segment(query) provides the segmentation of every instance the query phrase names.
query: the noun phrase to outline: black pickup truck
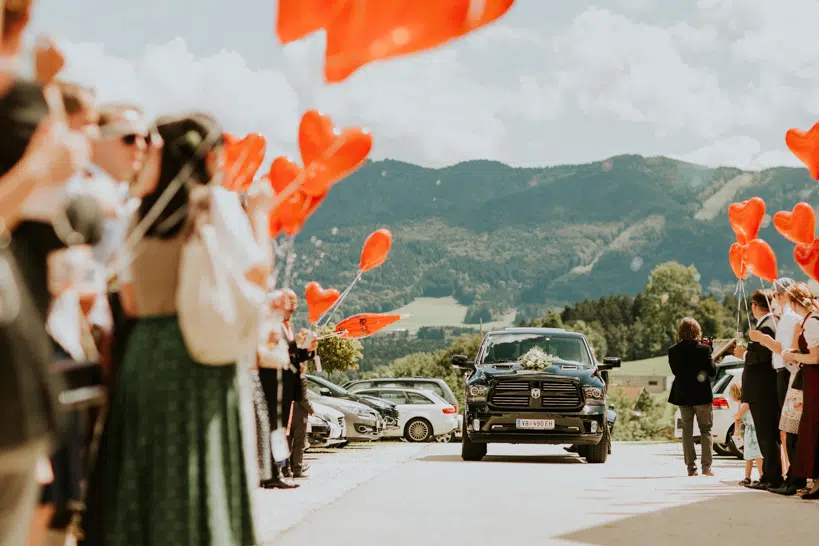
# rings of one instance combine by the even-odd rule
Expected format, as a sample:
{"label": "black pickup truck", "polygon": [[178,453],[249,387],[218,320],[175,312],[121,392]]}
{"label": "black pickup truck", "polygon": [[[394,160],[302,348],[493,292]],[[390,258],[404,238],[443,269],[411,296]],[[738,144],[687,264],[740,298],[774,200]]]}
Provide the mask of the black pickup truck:
{"label": "black pickup truck", "polygon": [[[620,367],[620,358],[605,358],[603,365],[597,362],[585,336],[560,329],[538,328],[511,328],[487,333],[473,363],[464,354],[453,357],[452,364],[456,369],[467,372],[464,414],[464,431],[462,442],[462,458],[467,461],[479,461],[485,457],[489,443],[530,444],[562,444],[576,446],[578,453],[590,463],[604,463],[607,459],[611,444],[606,387],[608,371]],[[549,356],[549,365],[540,369],[524,369],[520,361],[533,348]]]}

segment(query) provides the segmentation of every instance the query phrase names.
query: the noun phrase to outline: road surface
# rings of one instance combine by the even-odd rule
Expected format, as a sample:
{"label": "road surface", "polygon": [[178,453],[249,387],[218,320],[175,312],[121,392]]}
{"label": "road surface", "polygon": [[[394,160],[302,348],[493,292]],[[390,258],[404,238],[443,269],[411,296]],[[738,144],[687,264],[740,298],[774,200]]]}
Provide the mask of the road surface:
{"label": "road surface", "polygon": [[806,543],[814,538],[811,521],[819,521],[819,504],[752,491],[736,486],[743,476],[743,462],[729,457],[715,460],[716,477],[687,477],[678,445],[654,444],[617,444],[608,464],[591,465],[552,446],[491,446],[486,460],[475,464],[460,461],[460,444],[432,444],[380,443],[312,454],[311,478],[295,491],[258,491],[264,545],[296,546],[351,545],[417,546],[504,545],[508,544],[630,546],[646,543],[659,546],[731,544],[746,546]]}

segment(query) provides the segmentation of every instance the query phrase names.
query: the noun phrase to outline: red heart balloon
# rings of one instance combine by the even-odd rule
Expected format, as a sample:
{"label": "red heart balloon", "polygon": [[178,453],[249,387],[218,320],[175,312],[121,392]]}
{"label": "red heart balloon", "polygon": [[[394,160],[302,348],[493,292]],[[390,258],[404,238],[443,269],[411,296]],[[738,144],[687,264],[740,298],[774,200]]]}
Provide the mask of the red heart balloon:
{"label": "red heart balloon", "polygon": [[300,191],[296,191],[271,211],[269,218],[269,236],[275,238],[283,231],[287,235],[292,237],[296,235],[300,232],[307,220],[317,209],[323,201],[327,194],[316,197],[311,197]]}
{"label": "red heart balloon", "polygon": [[272,188],[276,194],[280,194],[292,183],[298,178],[302,171],[300,166],[286,157],[280,156],[273,161],[268,172],[267,176]]}
{"label": "red heart balloon", "polygon": [[360,271],[366,272],[382,265],[386,260],[390,251],[392,242],[392,235],[390,231],[382,228],[372,233],[366,240],[362,249],[360,261]]}
{"label": "red heart balloon", "polygon": [[323,28],[328,21],[332,20],[334,12],[346,0],[278,0],[278,8],[276,30],[279,39],[282,44],[288,44]]}
{"label": "red heart balloon", "polygon": [[761,239],[754,239],[745,246],[744,261],[748,271],[754,275],[767,281],[772,282],[777,279],[777,260],[774,252],[768,243]]}
{"label": "red heart balloon", "polygon": [[748,273],[747,268],[744,260],[745,246],[739,243],[733,243],[729,250],[729,262],[733,272],[737,278],[742,280],[748,277]]}
{"label": "red heart balloon", "polygon": [[805,164],[812,178],[819,180],[819,123],[816,123],[807,133],[798,129],[791,129],[787,131],[785,139],[787,145],[790,150],[801,162]]}
{"label": "red heart balloon", "polygon": [[309,322],[313,324],[339,299],[340,295],[339,291],[335,289],[324,289],[318,282],[312,281],[306,286],[305,297],[308,306]]}
{"label": "red heart balloon", "polygon": [[815,213],[813,208],[808,203],[800,202],[795,206],[791,212],[787,211],[781,211],[776,213],[773,218],[773,224],[777,231],[790,241],[796,244],[811,244],[815,236]]}
{"label": "red heart balloon", "polygon": [[224,150],[224,163],[222,168],[224,173],[223,186],[228,190],[243,192],[250,188],[253,182],[253,178],[264,160],[266,149],[266,139],[262,134],[252,133],[237,141],[232,135],[225,139]]}
{"label": "red heart balloon", "polygon": [[301,190],[307,194],[314,197],[326,194],[332,185],[343,179],[361,166],[366,160],[372,148],[372,136],[365,130],[354,128],[339,130],[335,128],[330,118],[313,109],[303,115],[299,130],[299,148],[306,171]]}
{"label": "red heart balloon", "polygon": [[744,244],[756,238],[762,223],[766,210],[765,201],[758,197],[754,197],[750,199],[739,203],[734,203],[729,206],[728,213],[729,221],[732,228],[737,236],[738,242]]}
{"label": "red heart balloon", "polygon": [[819,238],[813,240],[811,244],[800,244],[795,247],[794,252],[794,260],[806,275],[815,280],[819,281]]}
{"label": "red heart balloon", "polygon": [[451,0],[444,2],[419,2],[415,0],[358,0],[344,2],[337,15],[326,27],[325,80],[329,83],[341,82],[363,66],[373,61],[395,57],[434,48],[459,35],[467,21],[471,0]]}

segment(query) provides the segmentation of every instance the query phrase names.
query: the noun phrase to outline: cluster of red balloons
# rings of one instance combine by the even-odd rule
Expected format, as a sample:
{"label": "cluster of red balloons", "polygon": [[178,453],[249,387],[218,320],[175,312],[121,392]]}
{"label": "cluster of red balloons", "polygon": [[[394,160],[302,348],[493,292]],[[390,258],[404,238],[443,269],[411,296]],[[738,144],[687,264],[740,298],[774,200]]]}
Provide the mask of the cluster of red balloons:
{"label": "cluster of red balloons", "polygon": [[735,275],[741,280],[745,279],[751,274],[771,282],[777,278],[777,262],[775,254],[769,244],[758,236],[766,211],[766,204],[761,198],[755,197],[745,201],[731,204],[728,211],[729,222],[736,235],[737,241],[731,245],[729,252],[729,261]]}

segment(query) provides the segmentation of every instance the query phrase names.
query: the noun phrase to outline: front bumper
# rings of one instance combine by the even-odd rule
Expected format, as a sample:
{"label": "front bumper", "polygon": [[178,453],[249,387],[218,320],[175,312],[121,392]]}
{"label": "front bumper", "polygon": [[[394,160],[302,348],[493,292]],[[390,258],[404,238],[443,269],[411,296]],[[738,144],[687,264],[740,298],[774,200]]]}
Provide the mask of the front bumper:
{"label": "front bumper", "polygon": [[[606,412],[604,406],[587,405],[579,412],[569,413],[496,411],[484,406],[467,411],[464,424],[464,432],[472,442],[483,443],[595,445],[599,444],[603,437],[603,424],[606,419]],[[554,430],[522,430],[517,428],[516,423],[517,419],[545,419],[554,420]],[[479,430],[474,429],[475,420],[479,420]]]}
{"label": "front bumper", "polygon": [[359,418],[353,420],[347,427],[347,437],[349,440],[364,441],[379,440],[383,435],[383,420]]}

